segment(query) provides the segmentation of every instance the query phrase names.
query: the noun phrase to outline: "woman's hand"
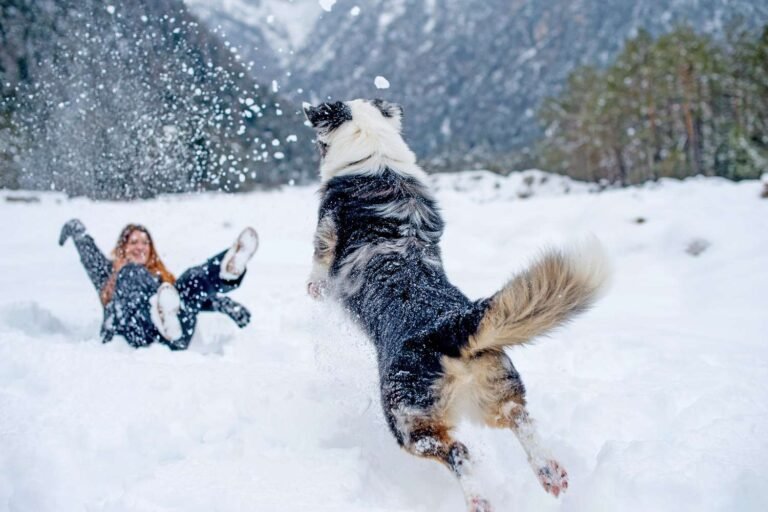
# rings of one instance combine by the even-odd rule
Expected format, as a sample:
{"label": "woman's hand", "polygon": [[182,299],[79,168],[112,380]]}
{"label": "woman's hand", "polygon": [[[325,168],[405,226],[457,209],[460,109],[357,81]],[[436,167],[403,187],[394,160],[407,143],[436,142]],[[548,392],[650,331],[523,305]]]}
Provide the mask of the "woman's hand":
{"label": "woman's hand", "polygon": [[83,223],[78,219],[71,219],[64,224],[61,230],[59,240],[59,245],[63,246],[67,239],[71,237],[76,238],[86,233],[86,229]]}

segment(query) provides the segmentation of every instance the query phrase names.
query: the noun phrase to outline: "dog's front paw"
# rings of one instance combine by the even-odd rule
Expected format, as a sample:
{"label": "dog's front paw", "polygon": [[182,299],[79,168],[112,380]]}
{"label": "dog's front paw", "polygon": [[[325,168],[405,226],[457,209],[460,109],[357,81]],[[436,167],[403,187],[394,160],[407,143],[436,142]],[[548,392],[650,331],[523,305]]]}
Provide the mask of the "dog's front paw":
{"label": "dog's front paw", "polygon": [[468,501],[468,512],[494,512],[489,502],[485,499],[478,496],[471,496]]}
{"label": "dog's front paw", "polygon": [[561,467],[557,461],[552,459],[545,461],[544,465],[537,469],[537,474],[538,478],[546,492],[558,497],[561,492],[565,492],[568,487],[568,483],[567,472]]}
{"label": "dog's front paw", "polygon": [[312,298],[316,300],[320,300],[324,298],[326,293],[327,285],[326,281],[310,281],[307,285],[307,292]]}

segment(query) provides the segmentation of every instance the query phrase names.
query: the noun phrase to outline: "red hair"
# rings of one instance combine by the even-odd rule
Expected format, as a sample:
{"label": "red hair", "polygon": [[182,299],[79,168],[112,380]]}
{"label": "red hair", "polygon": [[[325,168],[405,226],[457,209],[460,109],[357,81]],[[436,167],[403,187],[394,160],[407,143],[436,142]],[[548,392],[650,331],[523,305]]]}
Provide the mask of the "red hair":
{"label": "red hair", "polygon": [[126,257],[125,248],[131,236],[135,231],[139,231],[143,233],[147,236],[149,243],[149,252],[147,261],[144,265],[152,274],[160,277],[162,282],[175,283],[175,277],[166,268],[160,259],[155,248],[152,238],[148,230],[144,226],[137,224],[128,224],[121,232],[116,245],[112,252],[113,264],[113,270],[109,279],[105,284],[100,293],[101,302],[105,305],[111,300],[114,293],[115,286],[118,273],[128,261]]}

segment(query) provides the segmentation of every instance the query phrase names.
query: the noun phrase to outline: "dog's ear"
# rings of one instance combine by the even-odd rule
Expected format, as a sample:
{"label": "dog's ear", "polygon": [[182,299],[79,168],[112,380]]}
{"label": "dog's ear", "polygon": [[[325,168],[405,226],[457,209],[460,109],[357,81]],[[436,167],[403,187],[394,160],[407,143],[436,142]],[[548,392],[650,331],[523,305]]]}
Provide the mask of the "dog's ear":
{"label": "dog's ear", "polygon": [[378,108],[384,117],[397,119],[398,120],[402,120],[403,114],[403,108],[401,105],[394,103],[381,99],[372,99],[372,104]]}
{"label": "dog's ear", "polygon": [[316,130],[321,130],[329,132],[337,128],[346,122],[352,120],[352,114],[348,105],[339,101],[331,103],[323,103],[315,107],[307,103],[303,103],[303,109],[307,119]]}

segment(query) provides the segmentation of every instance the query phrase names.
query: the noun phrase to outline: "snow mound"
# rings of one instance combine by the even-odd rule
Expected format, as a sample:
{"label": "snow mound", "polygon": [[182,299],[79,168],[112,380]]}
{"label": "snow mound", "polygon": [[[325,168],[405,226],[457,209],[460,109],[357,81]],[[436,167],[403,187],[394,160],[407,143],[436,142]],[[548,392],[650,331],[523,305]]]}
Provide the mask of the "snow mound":
{"label": "snow mound", "polygon": [[598,184],[577,181],[565,176],[534,169],[510,173],[506,176],[483,170],[454,173],[440,173],[431,175],[432,185],[438,191],[452,191],[460,193],[476,202],[503,201],[521,200],[536,197],[596,192],[602,189]]}
{"label": "snow mound", "polygon": [[4,327],[10,329],[18,330],[29,336],[37,336],[61,334],[66,335],[70,334],[71,330],[58,318],[50,311],[34,302],[27,302],[23,303],[13,303],[0,308],[0,328]]}
{"label": "snow mound", "polygon": [[[1,201],[0,241],[0,511],[97,512],[282,510],[288,512],[459,512],[465,509],[459,485],[443,466],[404,454],[392,437],[381,414],[375,352],[352,322],[334,304],[318,303],[305,296],[318,203],[314,186],[241,195],[204,194],[166,197],[130,204],[67,200],[56,195],[15,193],[10,195],[40,197],[38,202]],[[598,510],[622,511],[763,512],[768,499],[764,476],[768,468],[768,343],[768,266],[768,201],[758,198],[763,184],[699,178],[591,193],[593,186],[535,170],[503,177],[481,172],[433,176],[446,224],[441,253],[449,278],[471,298],[488,297],[544,247],[594,232],[615,267],[612,287],[593,310],[535,345],[509,351],[528,389],[529,408],[545,443],[570,474],[569,491],[557,501],[543,492],[513,434],[461,423],[456,432],[477,461],[477,478],[497,510],[580,512]],[[242,286],[231,296],[252,311],[252,323],[241,331],[225,315],[203,314],[188,352],[172,352],[162,345],[134,351],[122,339],[100,344],[101,305],[70,243],[60,248],[56,242],[62,223],[80,217],[103,251],[109,251],[122,225],[135,221],[149,227],[164,263],[176,274],[227,248],[244,226],[253,225],[262,240]]]}

